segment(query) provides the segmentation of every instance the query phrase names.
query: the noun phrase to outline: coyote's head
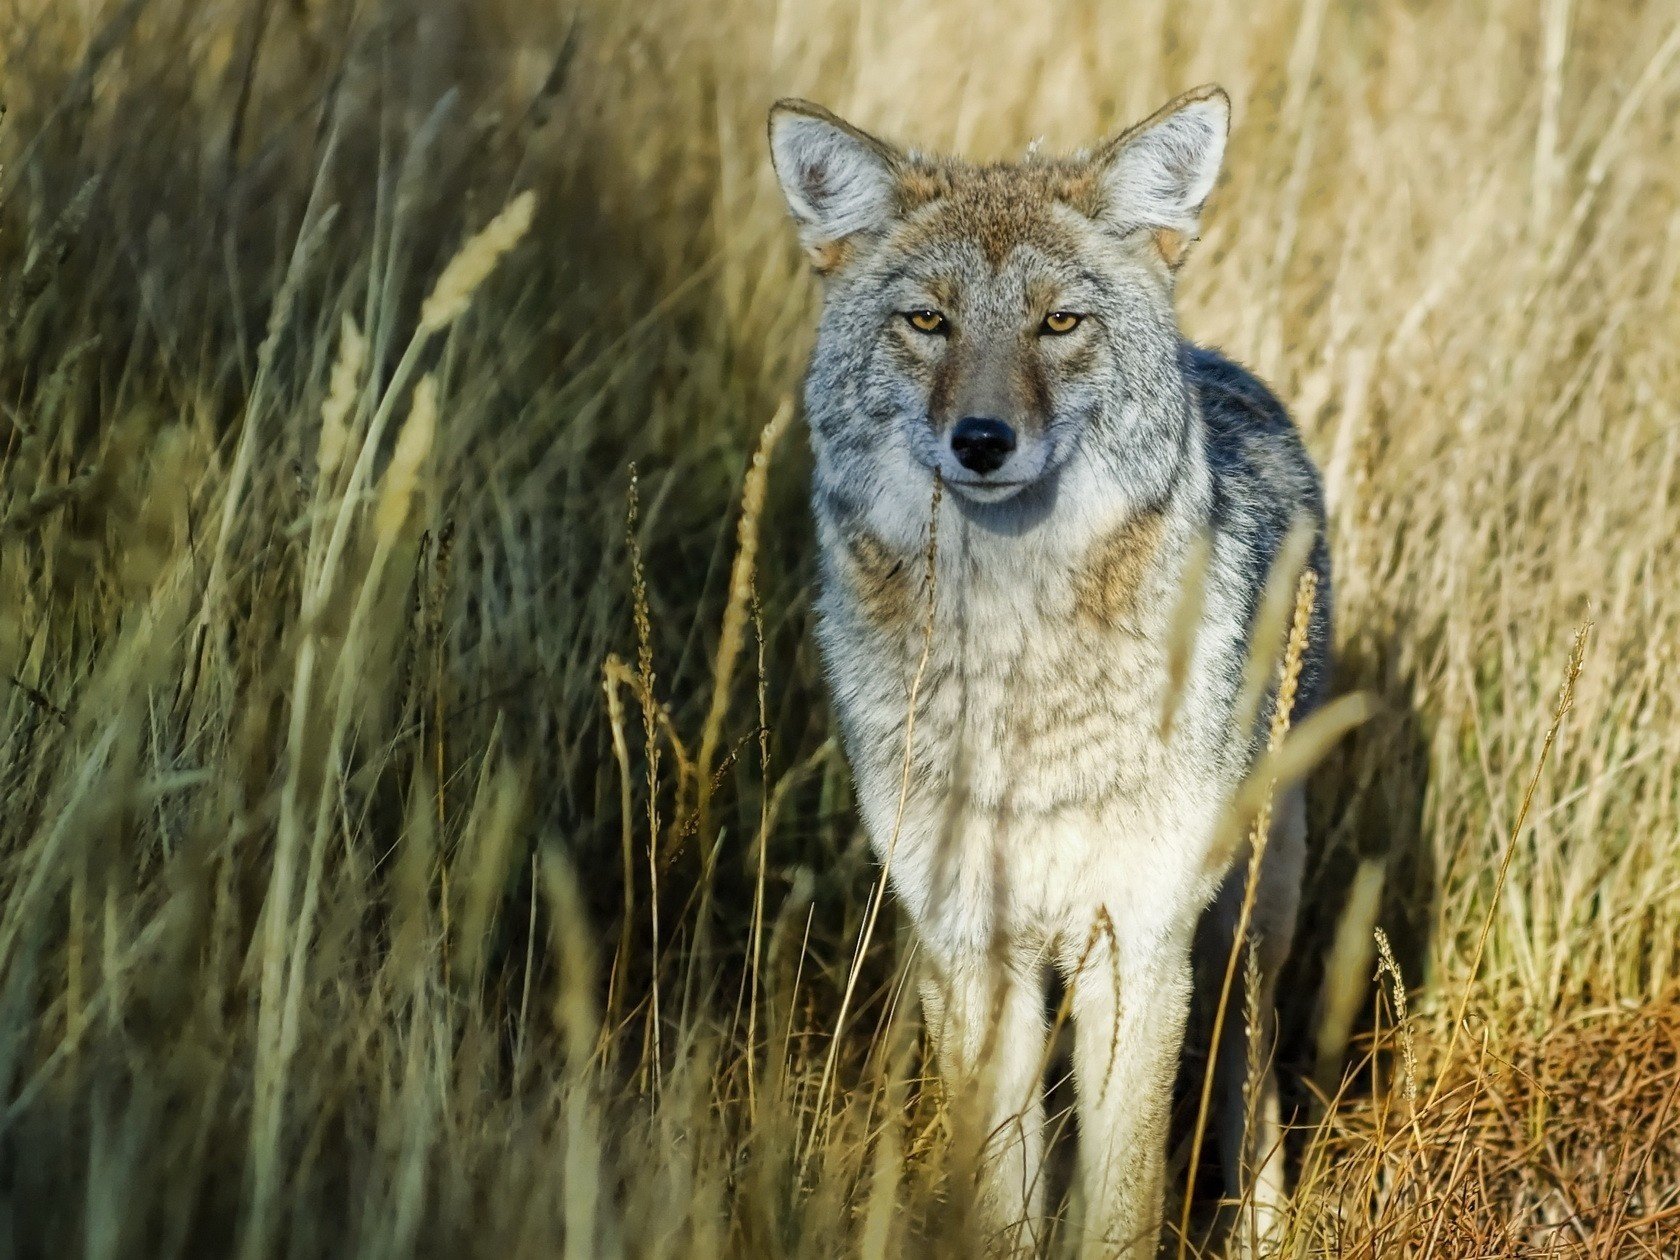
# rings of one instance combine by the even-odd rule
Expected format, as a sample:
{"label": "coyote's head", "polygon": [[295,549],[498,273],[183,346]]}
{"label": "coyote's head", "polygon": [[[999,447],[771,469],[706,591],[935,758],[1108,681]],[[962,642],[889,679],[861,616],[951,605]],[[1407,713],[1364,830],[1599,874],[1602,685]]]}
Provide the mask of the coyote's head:
{"label": "coyote's head", "polygon": [[770,112],[773,163],[806,250],[826,285],[823,321],[808,383],[807,404],[821,459],[854,499],[891,492],[911,470],[935,471],[971,505],[1056,494],[1056,483],[1083,467],[1138,500],[1163,495],[1182,454],[1187,415],[1171,286],[1217,174],[1228,128],[1229,100],[1212,87],[1193,91],[1097,149],[1064,159],[1030,155],[1018,163],[976,165],[899,150],[807,102],[782,100]]}

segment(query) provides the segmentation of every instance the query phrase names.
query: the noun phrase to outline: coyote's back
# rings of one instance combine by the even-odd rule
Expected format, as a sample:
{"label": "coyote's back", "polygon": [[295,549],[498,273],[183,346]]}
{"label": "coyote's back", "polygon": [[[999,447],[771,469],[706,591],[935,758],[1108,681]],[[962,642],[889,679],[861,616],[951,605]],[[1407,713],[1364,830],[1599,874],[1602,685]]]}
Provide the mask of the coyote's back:
{"label": "coyote's back", "polygon": [[[816,461],[813,498],[822,549],[819,635],[866,828],[916,929],[927,971],[922,997],[945,1078],[974,1101],[988,1142],[982,1213],[1001,1247],[1030,1244],[1041,1216],[1043,987],[1050,966],[1066,977],[1073,1009],[1088,1239],[1102,1254],[1152,1255],[1159,1226],[1168,1100],[1189,1001],[1195,931],[1228,947],[1240,862],[1226,812],[1258,752],[1271,692],[1245,683],[1260,596],[1281,561],[1286,594],[1304,564],[1319,577],[1295,717],[1320,699],[1327,673],[1329,588],[1318,477],[1281,405],[1251,374],[1180,337],[1171,292],[1222,154],[1229,105],[1215,88],[1190,94],[1090,154],[979,166],[900,151],[803,102],[784,102],[771,113],[772,155],[804,244],[825,283],[825,308],[805,391]],[[1254,916],[1269,1020],[1271,985],[1293,928],[1303,841],[1299,798],[1279,801]],[[1282,1191],[1270,1073],[1261,1092],[1260,1148],[1243,1136],[1243,1046],[1221,1047],[1227,1171],[1274,1208]]]}

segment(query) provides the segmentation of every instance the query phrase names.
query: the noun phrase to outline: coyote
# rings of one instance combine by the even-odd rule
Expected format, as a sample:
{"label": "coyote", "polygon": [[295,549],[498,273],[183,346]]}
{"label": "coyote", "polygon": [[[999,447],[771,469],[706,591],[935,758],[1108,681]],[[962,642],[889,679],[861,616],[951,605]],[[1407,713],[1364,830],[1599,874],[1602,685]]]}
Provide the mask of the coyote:
{"label": "coyote", "polygon": [[[781,100],[768,117],[773,166],[825,296],[804,396],[815,456],[813,499],[821,549],[818,636],[865,827],[915,930],[927,1027],[943,1079],[975,1105],[985,1145],[977,1208],[995,1250],[1025,1251],[1042,1239],[1048,971],[1061,973],[1071,1015],[1087,1254],[1154,1257],[1160,1234],[1171,1093],[1200,956],[1214,956],[1222,980],[1250,862],[1222,820],[1263,747],[1276,681],[1244,687],[1251,636],[1273,564],[1288,555],[1319,577],[1293,713],[1297,720],[1321,700],[1328,672],[1329,586],[1320,480],[1284,408],[1252,374],[1179,334],[1173,287],[1219,169],[1230,119],[1227,95],[1210,86],[1189,93],[1092,151],[982,166],[898,149],[806,101]],[[1271,1051],[1274,982],[1293,933],[1306,838],[1298,786],[1276,801],[1251,924],[1261,994],[1235,994],[1216,1056],[1222,1164],[1265,1227],[1274,1227],[1284,1194],[1276,1087],[1270,1070],[1248,1091],[1246,1007],[1260,1011],[1262,1053]]]}

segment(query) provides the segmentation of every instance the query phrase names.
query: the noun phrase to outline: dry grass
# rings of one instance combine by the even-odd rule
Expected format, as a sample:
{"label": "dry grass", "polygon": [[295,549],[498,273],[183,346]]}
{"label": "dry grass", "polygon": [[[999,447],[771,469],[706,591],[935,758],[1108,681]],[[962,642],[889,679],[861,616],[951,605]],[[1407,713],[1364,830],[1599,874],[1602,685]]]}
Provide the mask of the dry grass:
{"label": "dry grass", "polygon": [[[852,816],[806,628],[811,564],[800,441],[761,433],[794,391],[815,308],[762,154],[763,107],[784,92],[821,98],[886,133],[983,154],[1088,141],[1193,83],[1218,78],[1239,104],[1228,172],[1181,284],[1186,328],[1256,365],[1291,402],[1330,480],[1343,686],[1374,693],[1382,708],[1319,776],[1307,925],[1287,1010],[1293,1058],[1364,1010],[1353,1073],[1327,1108],[1298,1087],[1296,1255],[1659,1256],[1679,1254],[1680,594],[1680,12],[1671,0],[1062,4],[616,3],[4,0],[0,14],[0,984],[0,1252],[23,1255],[967,1255],[967,1161],[922,1068],[905,967]],[[1366,994],[1376,925],[1393,940],[1381,995]]]}

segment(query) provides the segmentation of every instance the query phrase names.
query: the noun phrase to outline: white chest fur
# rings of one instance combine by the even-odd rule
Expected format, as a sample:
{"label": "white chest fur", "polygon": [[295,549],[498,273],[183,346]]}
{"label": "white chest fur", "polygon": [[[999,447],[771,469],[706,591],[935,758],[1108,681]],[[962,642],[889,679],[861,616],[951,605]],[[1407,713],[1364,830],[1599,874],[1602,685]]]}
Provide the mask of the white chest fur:
{"label": "white chest fur", "polygon": [[1140,518],[1071,553],[1060,539],[1000,538],[969,528],[957,516],[940,539],[930,621],[925,566],[832,537],[821,635],[866,827],[924,941],[957,951],[1001,934],[1016,947],[1078,947],[1100,907],[1142,937],[1177,928],[1188,900],[1205,895],[1204,855],[1222,798],[1192,713],[1162,739],[1168,635],[1177,576],[1170,525],[1161,517]]}

